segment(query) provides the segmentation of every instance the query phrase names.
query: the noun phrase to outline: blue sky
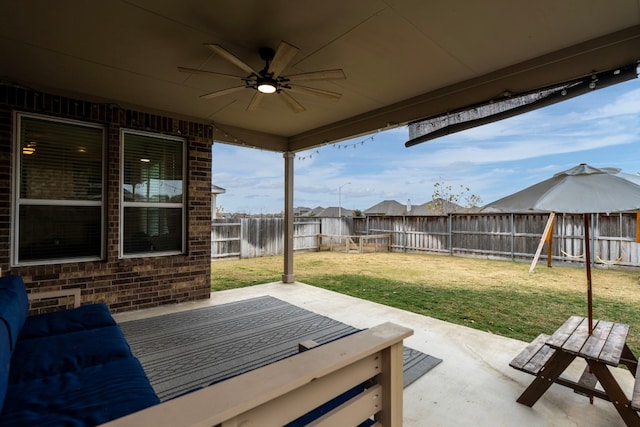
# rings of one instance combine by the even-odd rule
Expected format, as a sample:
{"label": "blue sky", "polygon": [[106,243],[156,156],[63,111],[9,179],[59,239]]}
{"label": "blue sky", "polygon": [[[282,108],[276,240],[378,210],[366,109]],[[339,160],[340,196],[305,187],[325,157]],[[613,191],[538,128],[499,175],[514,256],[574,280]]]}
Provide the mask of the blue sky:
{"label": "blue sky", "polygon": [[[455,189],[466,186],[486,204],[550,177],[555,173],[585,162],[597,167],[617,167],[628,173],[640,173],[640,78],[603,89],[536,111],[406,148],[404,144],[408,139],[408,129],[404,127],[371,134],[295,154],[294,206],[338,206],[340,186],[343,208],[364,210],[383,200],[393,199],[405,204],[409,198],[414,205],[431,201],[435,182],[440,182]],[[226,212],[243,212],[253,214],[282,212],[283,206],[283,154],[217,143],[213,147],[213,183],[226,189],[226,193],[217,197],[218,205]]]}

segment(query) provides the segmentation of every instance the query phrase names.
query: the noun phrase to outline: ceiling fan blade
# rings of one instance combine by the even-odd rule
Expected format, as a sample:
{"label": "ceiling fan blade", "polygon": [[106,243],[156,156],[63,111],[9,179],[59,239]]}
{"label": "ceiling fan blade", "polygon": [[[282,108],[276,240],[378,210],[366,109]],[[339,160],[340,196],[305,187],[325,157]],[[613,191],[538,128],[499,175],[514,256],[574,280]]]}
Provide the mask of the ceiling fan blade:
{"label": "ceiling fan blade", "polygon": [[246,110],[249,111],[254,111],[257,109],[263,98],[264,94],[258,91],[256,91],[256,92],[252,98]]}
{"label": "ceiling fan blade", "polygon": [[309,94],[313,95],[320,96],[332,99],[340,99],[342,95],[341,93],[334,92],[326,90],[309,87],[296,85],[289,88],[285,89],[295,93]]}
{"label": "ceiling fan blade", "polygon": [[258,75],[259,73],[250,66],[233,54],[225,49],[221,46],[217,44],[205,44],[205,46],[226,60],[247,73],[254,74]]}
{"label": "ceiling fan blade", "polygon": [[274,57],[269,66],[269,73],[273,73],[273,78],[277,78],[288,65],[298,52],[299,50],[298,48],[284,41],[281,41],[277,49]]}
{"label": "ceiling fan blade", "polygon": [[342,69],[334,69],[330,70],[325,70],[284,76],[288,81],[295,82],[303,81],[332,80],[341,80],[346,79],[346,75],[344,73]]}
{"label": "ceiling fan blade", "polygon": [[221,73],[210,71],[198,69],[189,68],[185,67],[178,67],[178,71],[186,73],[195,74],[210,75],[219,77],[223,77],[233,79],[242,79],[245,77],[233,75]]}
{"label": "ceiling fan blade", "polygon": [[303,106],[297,101],[287,93],[284,91],[282,91],[278,93],[278,95],[295,113],[299,113],[304,111],[306,110],[304,106]]}
{"label": "ceiling fan blade", "polygon": [[210,99],[229,94],[242,90],[243,90],[247,87],[245,86],[236,86],[238,87],[233,87],[213,92],[200,96],[200,98],[205,99]]}

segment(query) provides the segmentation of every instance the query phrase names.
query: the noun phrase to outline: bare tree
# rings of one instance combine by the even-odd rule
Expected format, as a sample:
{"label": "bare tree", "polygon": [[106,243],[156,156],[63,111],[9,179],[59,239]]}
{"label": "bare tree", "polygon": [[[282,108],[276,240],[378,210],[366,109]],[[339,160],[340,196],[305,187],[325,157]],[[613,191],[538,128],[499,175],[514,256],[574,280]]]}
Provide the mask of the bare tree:
{"label": "bare tree", "polygon": [[[431,203],[429,203],[430,207],[441,215],[445,215],[450,213],[454,213],[461,208],[472,208],[479,207],[482,203],[482,199],[478,196],[474,194],[470,194],[470,188],[466,186],[462,185],[454,190],[454,187],[445,183],[441,177],[434,184]],[[461,205],[461,201],[465,200],[465,206]]]}

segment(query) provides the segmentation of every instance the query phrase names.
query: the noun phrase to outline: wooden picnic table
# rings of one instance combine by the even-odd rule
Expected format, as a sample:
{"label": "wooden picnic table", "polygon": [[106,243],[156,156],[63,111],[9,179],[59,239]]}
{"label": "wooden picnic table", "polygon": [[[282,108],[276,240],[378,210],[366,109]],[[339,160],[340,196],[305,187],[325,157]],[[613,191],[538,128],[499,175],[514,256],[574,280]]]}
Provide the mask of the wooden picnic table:
{"label": "wooden picnic table", "polygon": [[[510,366],[536,377],[516,401],[530,407],[534,405],[550,386],[555,383],[571,388],[578,393],[585,394],[591,398],[597,397],[611,402],[623,419],[627,426],[640,426],[640,418],[636,410],[640,410],[640,381],[636,381],[632,401],[628,398],[609,370],[609,366],[616,367],[622,365],[626,366],[631,374],[636,376],[638,361],[626,343],[629,327],[625,324],[599,320],[595,320],[592,335],[588,334],[588,321],[585,317],[572,316],[550,336],[541,335],[511,361]],[[577,382],[560,376],[577,357],[584,359],[587,364],[586,370]],[[603,390],[595,388],[598,381]]]}

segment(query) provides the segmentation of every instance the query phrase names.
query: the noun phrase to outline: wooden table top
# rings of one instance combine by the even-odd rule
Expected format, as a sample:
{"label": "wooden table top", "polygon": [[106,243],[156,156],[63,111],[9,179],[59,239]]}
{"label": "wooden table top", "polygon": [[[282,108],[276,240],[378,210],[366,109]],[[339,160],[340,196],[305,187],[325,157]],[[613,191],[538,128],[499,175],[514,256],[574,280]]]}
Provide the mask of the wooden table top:
{"label": "wooden table top", "polygon": [[613,366],[619,366],[622,352],[624,348],[630,325],[600,320],[593,320],[593,333],[589,336],[588,329],[588,321],[585,317],[572,316],[547,340],[546,344],[553,348],[577,355],[581,357],[598,361]]}

